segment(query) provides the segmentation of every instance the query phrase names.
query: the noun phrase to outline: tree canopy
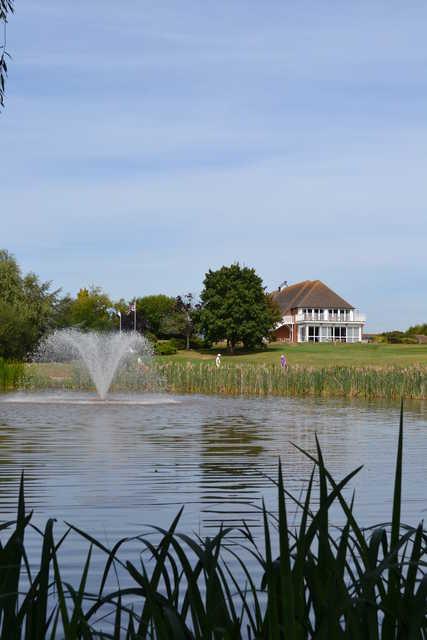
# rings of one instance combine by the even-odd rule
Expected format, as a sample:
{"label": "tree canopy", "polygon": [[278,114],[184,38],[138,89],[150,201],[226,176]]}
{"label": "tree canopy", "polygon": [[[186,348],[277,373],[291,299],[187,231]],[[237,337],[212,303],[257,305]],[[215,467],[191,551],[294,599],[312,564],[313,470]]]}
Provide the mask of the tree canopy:
{"label": "tree canopy", "polygon": [[263,339],[267,337],[280,316],[280,312],[266,293],[262,281],[253,268],[243,267],[238,263],[228,266],[224,266],[216,271],[208,270],[204,280],[204,288],[201,296],[200,327],[202,332],[209,341],[214,341],[226,340],[230,351],[233,352],[237,343],[241,341],[246,348],[252,348],[262,343]]}
{"label": "tree canopy", "polygon": [[427,335],[427,323],[423,323],[425,324],[414,325],[416,326],[410,326],[408,330],[407,329],[407,334],[412,335]]}
{"label": "tree canopy", "polygon": [[162,294],[155,294],[137,298],[136,302],[137,318],[139,317],[144,324],[145,328],[152,333],[157,336],[161,335],[162,326],[166,319],[173,313],[175,306],[175,298]]}
{"label": "tree canopy", "polygon": [[51,282],[41,282],[35,274],[31,273],[23,276],[14,256],[4,250],[0,250],[0,357],[21,359],[26,357],[36,346],[43,333],[55,324],[55,309],[58,302],[58,291],[50,291]]}
{"label": "tree canopy", "polygon": [[66,325],[77,326],[83,330],[108,330],[113,328],[114,324],[114,319],[111,311],[112,303],[107,294],[99,287],[81,288],[75,300],[71,301],[68,310],[68,317],[66,321]]}
{"label": "tree canopy", "polygon": [[174,306],[172,310],[164,319],[161,326],[162,333],[177,337],[184,337],[186,344],[186,349],[190,349],[190,340],[195,330],[199,312],[200,304],[195,304],[193,295],[189,293],[183,297],[177,296],[174,301]]}

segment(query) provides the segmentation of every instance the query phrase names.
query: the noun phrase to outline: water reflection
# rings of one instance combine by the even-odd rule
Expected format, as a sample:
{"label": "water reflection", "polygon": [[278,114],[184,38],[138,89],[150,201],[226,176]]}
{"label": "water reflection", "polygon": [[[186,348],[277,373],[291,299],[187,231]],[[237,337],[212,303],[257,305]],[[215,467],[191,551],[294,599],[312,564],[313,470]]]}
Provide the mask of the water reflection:
{"label": "water reflection", "polygon": [[201,522],[204,529],[217,528],[222,523],[227,526],[240,526],[242,519],[256,527],[259,522],[258,504],[259,495],[257,491],[261,478],[259,457],[264,452],[264,440],[269,439],[263,433],[263,424],[242,414],[237,414],[210,420],[201,425],[200,436],[201,445],[199,469],[200,477]]}
{"label": "water reflection", "polygon": [[[292,446],[292,442],[311,452],[315,451],[314,433],[318,434],[329,469],[340,478],[360,464],[365,464],[364,470],[354,483],[358,492],[356,510],[366,524],[389,518],[399,405],[305,399],[245,399],[189,396],[177,398],[178,404],[121,405],[57,404],[0,401],[0,498],[3,519],[8,519],[15,510],[20,470],[25,469],[28,504],[36,510],[36,522],[42,523],[48,516],[70,521],[111,543],[120,537],[139,533],[145,522],[168,526],[181,504],[186,504],[180,528],[207,534],[221,522],[240,525],[242,518],[256,526],[260,522],[258,508],[264,496],[268,507],[274,509],[276,493],[267,476],[276,475],[278,457],[282,459],[287,487],[297,496],[305,486],[312,464]],[[404,518],[417,522],[427,507],[424,492],[427,475],[425,460],[427,451],[426,426],[427,407],[425,403],[406,403],[405,449]]]}

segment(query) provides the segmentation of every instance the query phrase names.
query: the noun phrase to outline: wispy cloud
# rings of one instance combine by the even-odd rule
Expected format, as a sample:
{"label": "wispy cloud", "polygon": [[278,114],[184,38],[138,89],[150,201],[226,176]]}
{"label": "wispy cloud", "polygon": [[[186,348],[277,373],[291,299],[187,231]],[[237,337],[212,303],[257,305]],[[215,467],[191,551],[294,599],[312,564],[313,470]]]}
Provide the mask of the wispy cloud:
{"label": "wispy cloud", "polygon": [[322,278],[369,314],[371,330],[425,321],[427,305],[420,293],[424,277],[426,144],[425,103],[427,92],[425,70],[427,51],[424,33],[427,9],[422,3],[394,6],[380,2],[340,3],[226,2],[130,2],[119,13],[114,2],[63,3],[23,0],[10,26],[9,43],[14,56],[9,81],[8,106],[0,121],[3,161],[9,176],[2,184],[1,209],[7,216],[0,243],[16,253],[25,269],[32,269],[69,291],[94,281],[118,297],[160,291],[172,294],[189,290],[199,291],[205,270],[236,260],[255,266],[271,288],[284,279]]}

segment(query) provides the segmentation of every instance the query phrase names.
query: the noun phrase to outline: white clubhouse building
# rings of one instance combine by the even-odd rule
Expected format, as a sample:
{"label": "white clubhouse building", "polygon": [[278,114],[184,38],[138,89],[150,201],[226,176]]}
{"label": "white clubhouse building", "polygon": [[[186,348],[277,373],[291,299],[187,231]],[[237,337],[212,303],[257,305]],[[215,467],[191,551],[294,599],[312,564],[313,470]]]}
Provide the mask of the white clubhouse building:
{"label": "white clubhouse building", "polygon": [[363,326],[367,318],[346,301],[319,280],[307,280],[288,286],[286,282],[277,289],[272,295],[283,315],[281,320],[276,326],[274,333],[278,341],[295,342],[361,342]]}

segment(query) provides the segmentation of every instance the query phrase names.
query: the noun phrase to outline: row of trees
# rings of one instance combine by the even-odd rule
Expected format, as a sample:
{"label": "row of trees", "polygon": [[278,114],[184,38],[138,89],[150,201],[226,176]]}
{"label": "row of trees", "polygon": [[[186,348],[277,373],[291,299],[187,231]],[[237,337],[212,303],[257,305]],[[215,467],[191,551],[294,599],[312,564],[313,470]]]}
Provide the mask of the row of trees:
{"label": "row of trees", "polygon": [[250,268],[234,264],[206,274],[200,301],[196,301],[192,294],[173,297],[162,294],[140,297],[130,302],[123,299],[114,302],[100,287],[81,288],[76,297],[61,295],[61,291],[52,289],[51,282],[43,282],[33,273],[23,275],[13,255],[2,249],[0,253],[0,357],[22,359],[32,353],[43,335],[57,328],[77,327],[83,330],[118,330],[120,323],[123,330],[133,330],[135,317],[131,309],[134,303],[136,307],[136,329],[155,340],[173,337],[183,340],[187,349],[193,344],[226,341],[231,353],[239,342],[249,349],[261,344],[280,317],[280,312],[265,291],[261,278]]}
{"label": "row of trees", "polygon": [[419,336],[427,336],[427,324],[421,324],[417,325],[411,326],[405,331],[395,330],[378,334],[376,340],[380,342],[387,342],[393,344],[415,344],[419,342]]}

